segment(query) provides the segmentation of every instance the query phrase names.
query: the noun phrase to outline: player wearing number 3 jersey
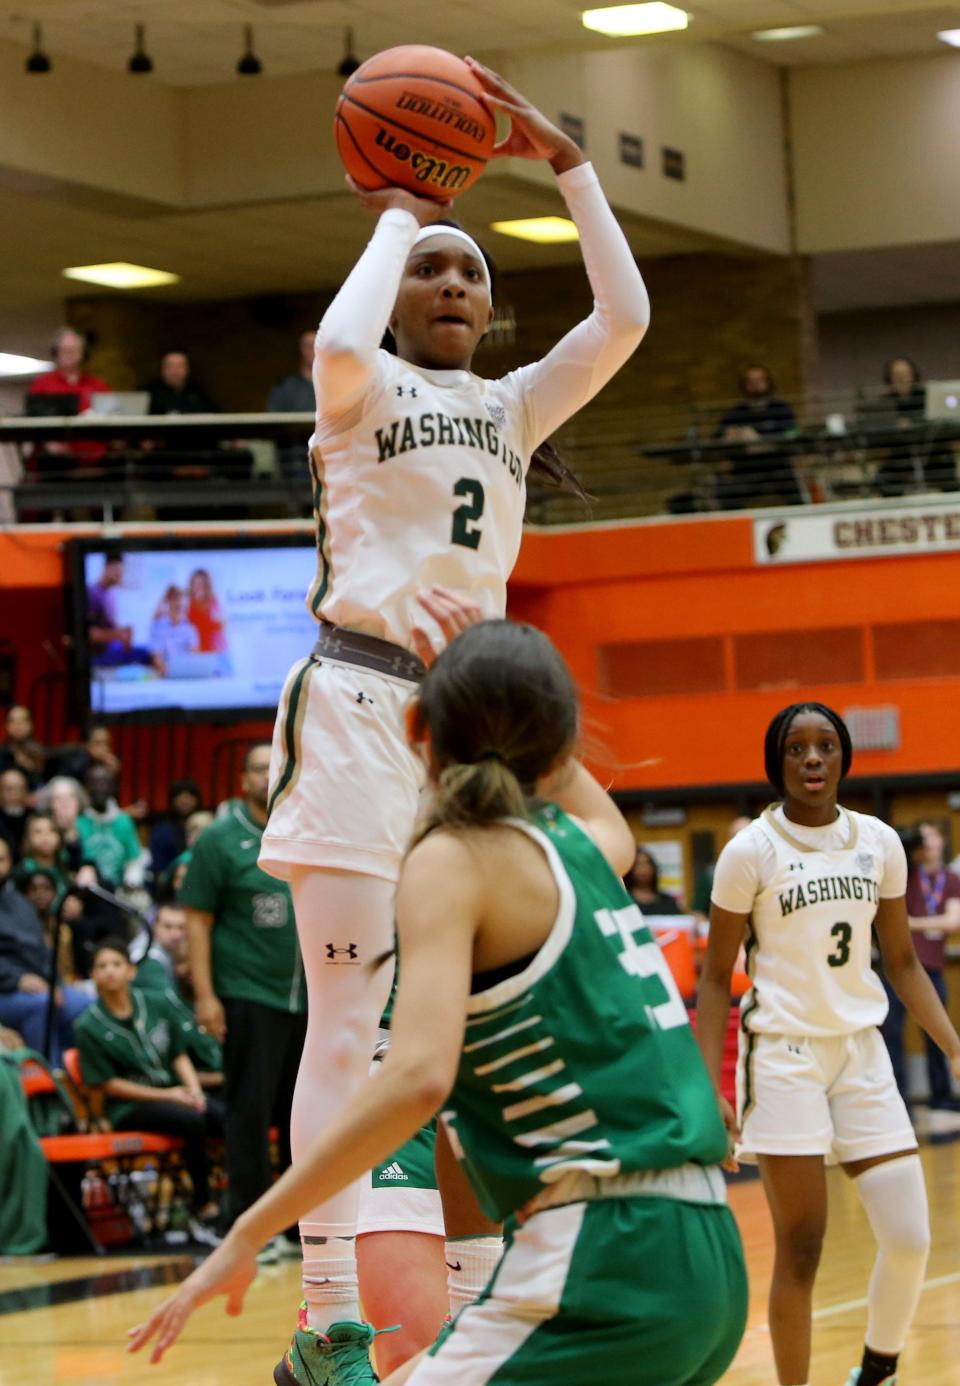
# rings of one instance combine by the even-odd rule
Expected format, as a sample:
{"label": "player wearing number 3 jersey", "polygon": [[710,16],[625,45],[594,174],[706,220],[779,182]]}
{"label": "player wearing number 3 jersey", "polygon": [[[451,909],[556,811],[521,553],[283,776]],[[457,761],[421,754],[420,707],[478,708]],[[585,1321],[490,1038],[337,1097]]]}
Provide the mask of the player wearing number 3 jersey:
{"label": "player wearing number 3 jersey", "polygon": [[765,741],[766,775],[783,798],[723,848],[713,880],[710,938],[698,1005],[698,1039],[717,1085],[729,1005],[730,974],[743,937],[752,987],[742,1000],[737,1088],[738,1114],[726,1113],[742,1159],[758,1162],[774,1222],[776,1255],[768,1316],[781,1386],[801,1386],[809,1380],[812,1289],[826,1221],[825,1163],[836,1163],[854,1180],[879,1248],[869,1291],[866,1342],[861,1366],[852,1372],[848,1386],[877,1386],[895,1381],[896,1367],[922,1284],[929,1242],[926,1196],[916,1140],[878,1028],[887,1013],[886,993],[871,965],[872,928],[876,928],[888,980],[914,1018],[940,1045],[960,1077],[960,1041],[914,951],[905,907],[906,859],[895,831],[874,817],[845,810],[837,804],[838,785],[852,762],[850,735],[837,713],[817,702],[786,707],[773,719]]}
{"label": "player wearing number 3 jersey", "polygon": [[[319,567],[307,601],[321,628],[315,650],[291,671],[282,696],[273,741],[269,817],[259,862],[266,871],[290,880],[308,990],[308,1032],[292,1111],[293,1160],[364,1082],[391,981],[395,882],[413,828],[423,773],[404,738],[403,711],[424,670],[423,655],[473,619],[504,614],[507,582],[520,546],[527,471],[547,436],[596,394],[638,346],[649,320],[649,301],[636,264],[592,170],[574,143],[496,75],[472,63],[490,102],[510,117],[511,131],[498,153],[549,161],[580,235],[594,310],[544,357],[494,381],[472,372],[473,353],[492,322],[491,274],[480,247],[456,226],[436,224],[446,208],[396,188],[356,193],[365,206],[380,214],[374,236],[320,323],[315,354],[316,427],[310,444]],[[308,1326],[321,1332],[346,1323],[362,1346],[354,1255],[358,1191],[351,1186],[301,1221]],[[277,1369],[282,1386],[302,1378],[289,1362]],[[380,347],[389,328],[397,355]]]}

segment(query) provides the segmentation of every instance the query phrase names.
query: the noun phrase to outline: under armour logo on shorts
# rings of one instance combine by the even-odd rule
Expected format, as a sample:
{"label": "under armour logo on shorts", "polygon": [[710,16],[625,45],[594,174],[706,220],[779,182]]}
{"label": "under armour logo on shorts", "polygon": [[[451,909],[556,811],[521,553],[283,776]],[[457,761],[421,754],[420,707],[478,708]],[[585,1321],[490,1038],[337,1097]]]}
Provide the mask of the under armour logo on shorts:
{"label": "under armour logo on shorts", "polygon": [[346,962],[353,962],[358,961],[358,946],[354,943],[350,943],[344,947],[338,947],[330,943],[326,943],[327,959],[328,962],[337,962],[339,958]]}

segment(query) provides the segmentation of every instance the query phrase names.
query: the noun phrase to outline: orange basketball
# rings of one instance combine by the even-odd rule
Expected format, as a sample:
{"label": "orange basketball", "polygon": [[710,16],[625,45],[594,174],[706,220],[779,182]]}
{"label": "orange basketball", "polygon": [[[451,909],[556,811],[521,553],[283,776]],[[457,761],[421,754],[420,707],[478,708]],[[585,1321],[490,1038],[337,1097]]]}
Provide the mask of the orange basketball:
{"label": "orange basketball", "polygon": [[335,135],[341,160],[356,183],[368,190],[397,185],[421,196],[445,200],[466,191],[482,173],[495,142],[495,119],[482,100],[482,88],[464,61],[444,50],[423,45],[405,45],[386,50],[368,59],[346,82],[335,111]]}

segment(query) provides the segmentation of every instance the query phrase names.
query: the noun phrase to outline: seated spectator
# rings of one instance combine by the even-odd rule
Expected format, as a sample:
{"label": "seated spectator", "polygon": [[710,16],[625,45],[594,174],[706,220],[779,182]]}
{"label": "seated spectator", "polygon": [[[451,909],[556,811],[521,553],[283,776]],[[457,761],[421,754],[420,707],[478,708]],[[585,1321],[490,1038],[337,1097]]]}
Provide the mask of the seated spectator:
{"label": "seated spectator", "polygon": [[[877,470],[875,481],[879,493],[884,496],[899,496],[910,490],[929,490],[956,491],[958,487],[955,458],[947,445],[931,446],[924,437],[890,449]],[[902,426],[922,425],[925,421],[926,391],[919,368],[909,357],[893,358],[885,365],[883,377],[886,388],[880,399],[889,403]]]}
{"label": "seated spectator", "polygon": [[724,414],[715,432],[715,437],[726,442],[754,445],[745,456],[737,456],[717,478],[717,499],[722,509],[742,508],[751,498],[759,495],[781,504],[800,504],[804,500],[790,459],[762,446],[764,440],[774,441],[797,428],[796,416],[789,403],[776,397],[774,380],[768,368],[760,363],[746,366],[740,377],[741,399]]}
{"label": "seated spectator", "polygon": [[75,778],[59,775],[50,780],[35,796],[35,813],[50,816],[59,833],[72,871],[78,871],[83,861],[83,852],[76,821],[89,802],[81,785]]}
{"label": "seated spectator", "polygon": [[19,768],[26,774],[31,791],[42,784],[45,756],[43,748],[33,735],[33,720],[29,708],[16,704],[8,710],[5,720],[6,740],[0,747],[0,773],[12,768]]}
{"label": "seated spectator", "polygon": [[[77,403],[72,412],[83,414],[89,410],[92,396],[97,393],[108,392],[110,388],[106,381],[86,371],[87,343],[85,337],[70,327],[63,327],[55,334],[51,347],[53,368],[35,378],[29,386],[26,397],[60,395],[72,397]],[[80,466],[93,466],[102,459],[107,449],[103,443],[86,440],[78,441],[60,441],[47,442],[33,457],[33,470],[40,475]]]}
{"label": "seated spectator", "polygon": [[[7,843],[0,839],[0,1022],[18,1031],[29,1048],[43,1052],[50,1000],[48,983],[52,961],[49,940],[45,938],[42,924],[35,909],[15,887],[11,879],[12,859]],[[55,1066],[60,1066],[63,1050],[74,1044],[73,1023],[91,1003],[91,997],[81,988],[64,984],[58,979],[55,995],[50,1061]]]}
{"label": "seated spectator", "polygon": [[188,1053],[196,1066],[201,1084],[205,1089],[223,1086],[223,1059],[221,1047],[217,1040],[198,1025],[192,1006],[192,990],[187,953],[186,912],[183,907],[170,903],[159,908],[152,924],[152,943],[146,955],[137,967],[133,986],[139,990],[161,991],[182,1021]]}
{"label": "seated spectator", "polygon": [[209,1225],[220,1211],[211,1197],[206,1142],[208,1136],[223,1136],[223,1107],[216,1097],[205,1095],[186,1049],[183,1023],[161,992],[133,989],[134,970],[122,939],[102,941],[95,951],[92,972],[98,998],[77,1024],[77,1042],[84,1082],[104,1092],[106,1116],[115,1130],[140,1130],[178,1137],[184,1140],[184,1159],[193,1187],[193,1213],[190,1228],[193,1239],[212,1245],[218,1240]]}
{"label": "seated spectator", "polygon": [[316,408],[313,380],[313,368],[316,333],[315,329],[301,332],[299,340],[299,365],[297,371],[286,376],[270,389],[266,406],[266,412],[305,412],[314,413]]}
{"label": "seated spectator", "polygon": [[180,587],[172,583],[166,590],[154,613],[149,636],[150,649],[155,661],[161,663],[164,669],[179,656],[199,651],[200,639],[198,631],[187,618],[185,594]]}
{"label": "seated spectator", "polygon": [[25,870],[22,864],[14,873],[14,880],[18,890],[36,911],[47,943],[52,947],[55,935],[58,940],[58,952],[57,963],[60,974],[72,982],[77,980],[73,964],[72,934],[69,925],[60,919],[58,908],[63,897],[59,880],[53,871],[44,867],[35,867]]}
{"label": "seated spectator", "polygon": [[72,883],[75,875],[82,865],[82,849],[79,838],[70,851],[66,848],[62,835],[50,815],[34,812],[27,818],[20,851],[20,861],[17,868],[19,874],[28,874],[40,869],[50,872],[55,880],[58,899],[65,893]]}
{"label": "seated spectator", "polygon": [[60,924],[68,929],[71,941],[72,971],[75,977],[82,980],[89,979],[95,946],[105,938],[125,935],[128,928],[128,917],[122,910],[87,887],[95,887],[101,884],[95,867],[86,863],[82,871],[83,881],[74,882],[59,902],[57,913]]}
{"label": "seated spectator", "polygon": [[174,901],[178,899],[180,889],[192,856],[192,850],[201,833],[221,816],[206,810],[198,810],[190,815],[185,824],[185,850],[172,861],[163,875],[157,878],[156,894],[158,899],[166,901]]}
{"label": "seated spectator", "polygon": [[92,765],[85,778],[85,787],[91,803],[76,821],[86,860],[93,863],[107,889],[124,887],[135,888],[142,886],[150,855],[142,847],[133,818],[118,807],[116,797],[117,784],[115,775],[104,765]]}
{"label": "seated spectator", "polygon": [[87,632],[91,653],[91,664],[96,668],[113,668],[130,664],[155,665],[157,661],[148,649],[133,644],[133,627],[119,624],[116,594],[114,589],[122,584],[124,572],[124,558],[121,551],[113,549],[106,551],[100,577],[87,588]]}
{"label": "seated spectator", "polygon": [[[83,745],[65,745],[52,754],[53,777],[48,783],[48,789],[60,778],[72,782],[83,797],[78,813],[87,806],[86,794],[82,787],[87,771],[95,764],[104,766],[119,777],[121,766],[120,758],[114,753],[112,732],[109,726],[96,724],[91,726]],[[52,802],[45,807],[53,808]]]}
{"label": "seated spectator", "polygon": [[168,789],[168,814],[156,823],[151,832],[149,846],[154,878],[162,877],[174,860],[186,850],[186,824],[191,815],[202,808],[202,797],[198,784],[192,779],[174,780]]}
{"label": "seated spectator", "polygon": [[148,382],[142,387],[150,394],[149,415],[184,415],[214,413],[219,412],[219,406],[192,375],[188,353],[176,348],[165,350],[161,358],[159,376]]}
{"label": "seated spectator", "polygon": [[630,871],[624,878],[624,883],[630,895],[642,913],[646,915],[676,915],[682,913],[676,898],[659,889],[659,867],[654,857],[645,848],[638,848],[633,866]]}
{"label": "seated spectator", "polygon": [[27,776],[21,768],[11,768],[0,774],[0,835],[10,846],[14,859],[19,858],[22,840],[29,812],[30,789]]}

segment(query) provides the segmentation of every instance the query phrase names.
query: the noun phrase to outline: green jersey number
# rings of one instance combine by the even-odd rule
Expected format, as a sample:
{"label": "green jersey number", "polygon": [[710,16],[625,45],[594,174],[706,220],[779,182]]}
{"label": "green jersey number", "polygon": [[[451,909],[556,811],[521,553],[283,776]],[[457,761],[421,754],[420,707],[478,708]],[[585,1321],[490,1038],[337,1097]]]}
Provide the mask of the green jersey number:
{"label": "green jersey number", "polygon": [[453,512],[451,542],[475,550],[479,547],[482,531],[477,523],[483,515],[485,503],[485,494],[483,486],[478,480],[470,478],[460,478],[453,487],[453,496],[465,498],[463,503]]}
{"label": "green jersey number", "polygon": [[642,914],[634,904],[618,910],[603,909],[595,912],[595,920],[605,936],[619,935],[624,950],[619,954],[619,963],[629,975],[641,978],[657,977],[667,995],[667,1000],[655,1005],[647,1005],[646,1010],[651,1023],[662,1031],[690,1024],[687,1010],[673,976],[658,944],[649,938],[638,942],[635,936],[635,930],[645,927]]}
{"label": "green jersey number", "polygon": [[837,922],[830,931],[832,937],[837,940],[836,949],[827,956],[828,965],[835,968],[842,967],[849,961],[852,932],[851,926],[845,922]]}

